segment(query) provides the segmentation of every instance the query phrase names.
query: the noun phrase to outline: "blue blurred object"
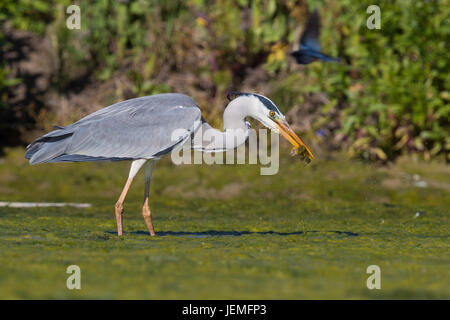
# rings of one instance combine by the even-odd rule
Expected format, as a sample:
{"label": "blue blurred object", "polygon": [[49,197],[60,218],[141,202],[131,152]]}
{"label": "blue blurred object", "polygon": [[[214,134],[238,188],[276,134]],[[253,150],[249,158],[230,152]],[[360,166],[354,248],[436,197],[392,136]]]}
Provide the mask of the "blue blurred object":
{"label": "blue blurred object", "polygon": [[291,55],[295,58],[298,64],[309,64],[317,60],[321,60],[327,62],[338,62],[340,59],[332,57],[326,55],[322,53],[321,47],[319,39],[320,35],[320,17],[316,9],[311,15],[309,19],[306,27],[300,39],[300,48],[298,51],[294,51]]}

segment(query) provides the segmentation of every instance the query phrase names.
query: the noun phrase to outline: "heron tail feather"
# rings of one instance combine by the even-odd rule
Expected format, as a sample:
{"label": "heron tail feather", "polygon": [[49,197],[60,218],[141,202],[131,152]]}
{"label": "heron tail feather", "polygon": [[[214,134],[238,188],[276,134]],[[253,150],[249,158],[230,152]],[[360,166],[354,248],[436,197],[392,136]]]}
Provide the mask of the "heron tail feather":
{"label": "heron tail feather", "polygon": [[28,159],[31,165],[36,164],[48,162],[64,153],[71,139],[70,138],[74,133],[62,129],[58,129],[38,138],[29,145],[28,145],[26,153],[24,158]]}

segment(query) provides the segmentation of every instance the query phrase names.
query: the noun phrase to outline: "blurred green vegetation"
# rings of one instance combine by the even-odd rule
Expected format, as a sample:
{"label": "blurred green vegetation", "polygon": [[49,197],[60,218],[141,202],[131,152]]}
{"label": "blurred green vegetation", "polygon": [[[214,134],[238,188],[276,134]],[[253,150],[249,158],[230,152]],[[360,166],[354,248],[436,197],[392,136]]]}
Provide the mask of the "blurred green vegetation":
{"label": "blurred green vegetation", "polygon": [[[106,0],[77,2],[81,8],[81,30],[68,30],[65,25],[67,16],[64,9],[73,2],[66,0],[4,0],[0,5],[0,24],[31,32],[44,39],[50,39],[55,67],[50,76],[50,84],[44,93],[32,97],[47,102],[49,93],[65,97],[74,91],[74,83],[82,84],[81,91],[94,84],[112,82],[120,76],[119,87],[105,103],[131,97],[173,91],[189,93],[196,98],[209,121],[219,125],[225,91],[231,88],[258,91],[270,97],[286,112],[307,102],[311,94],[324,94],[326,98],[319,108],[311,109],[310,138],[326,146],[325,141],[334,141],[334,146],[345,149],[350,155],[372,160],[386,161],[408,152],[420,153],[426,160],[441,155],[448,161],[450,157],[450,84],[448,40],[450,36],[450,7],[447,1],[362,1],[236,0],[208,1]],[[343,64],[315,63],[305,67],[297,67],[289,57],[306,22],[308,9],[318,7],[322,18],[322,45],[326,53],[342,58]],[[9,102],[12,87],[19,86],[7,62],[0,62],[0,108],[11,109]],[[366,26],[366,8],[374,3],[381,7],[381,30],[369,30]],[[131,92],[125,94],[121,84],[123,78],[131,84]],[[13,40],[0,36],[1,45],[8,48]],[[37,101],[23,101],[18,107],[25,108],[24,104],[34,105]],[[47,114],[38,121],[50,121],[55,118]],[[255,70],[260,72],[259,78],[254,79]],[[21,125],[22,118],[17,117],[17,126]],[[39,122],[36,128],[46,128]]]}

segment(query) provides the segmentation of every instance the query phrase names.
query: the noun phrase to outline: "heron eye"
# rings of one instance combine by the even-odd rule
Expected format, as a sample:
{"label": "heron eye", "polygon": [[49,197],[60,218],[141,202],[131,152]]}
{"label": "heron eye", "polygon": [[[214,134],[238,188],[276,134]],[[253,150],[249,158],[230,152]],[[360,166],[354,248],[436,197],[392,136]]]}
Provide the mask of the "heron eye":
{"label": "heron eye", "polygon": [[269,115],[271,116],[269,117],[273,117],[271,118],[275,117],[275,113],[276,114],[274,111],[270,111]]}

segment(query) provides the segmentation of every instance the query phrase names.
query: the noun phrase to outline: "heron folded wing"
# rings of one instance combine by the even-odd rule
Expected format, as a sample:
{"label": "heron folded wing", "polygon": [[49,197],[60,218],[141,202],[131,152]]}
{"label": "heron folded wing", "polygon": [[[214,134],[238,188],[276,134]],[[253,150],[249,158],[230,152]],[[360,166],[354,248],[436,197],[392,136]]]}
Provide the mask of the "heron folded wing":
{"label": "heron folded wing", "polygon": [[27,147],[26,159],[30,159],[30,164],[49,162],[74,161],[82,161],[127,160],[131,159],[159,157],[169,152],[179,141],[172,139],[172,133],[178,129],[183,133],[177,140],[183,140],[201,124],[201,111],[193,100],[188,96],[181,94],[160,94],[127,100],[99,110],[66,127],[59,127],[55,130],[37,139]]}
{"label": "heron folded wing", "polygon": [[[181,108],[177,106],[163,108],[140,108],[130,112],[121,112],[93,121],[82,123],[75,129],[69,145],[65,153],[97,157],[131,158],[135,159],[156,157],[155,155],[161,156],[161,151],[170,152],[171,148],[187,137],[200,123],[201,111],[197,108]],[[172,136],[177,129],[186,133],[174,140]]]}

